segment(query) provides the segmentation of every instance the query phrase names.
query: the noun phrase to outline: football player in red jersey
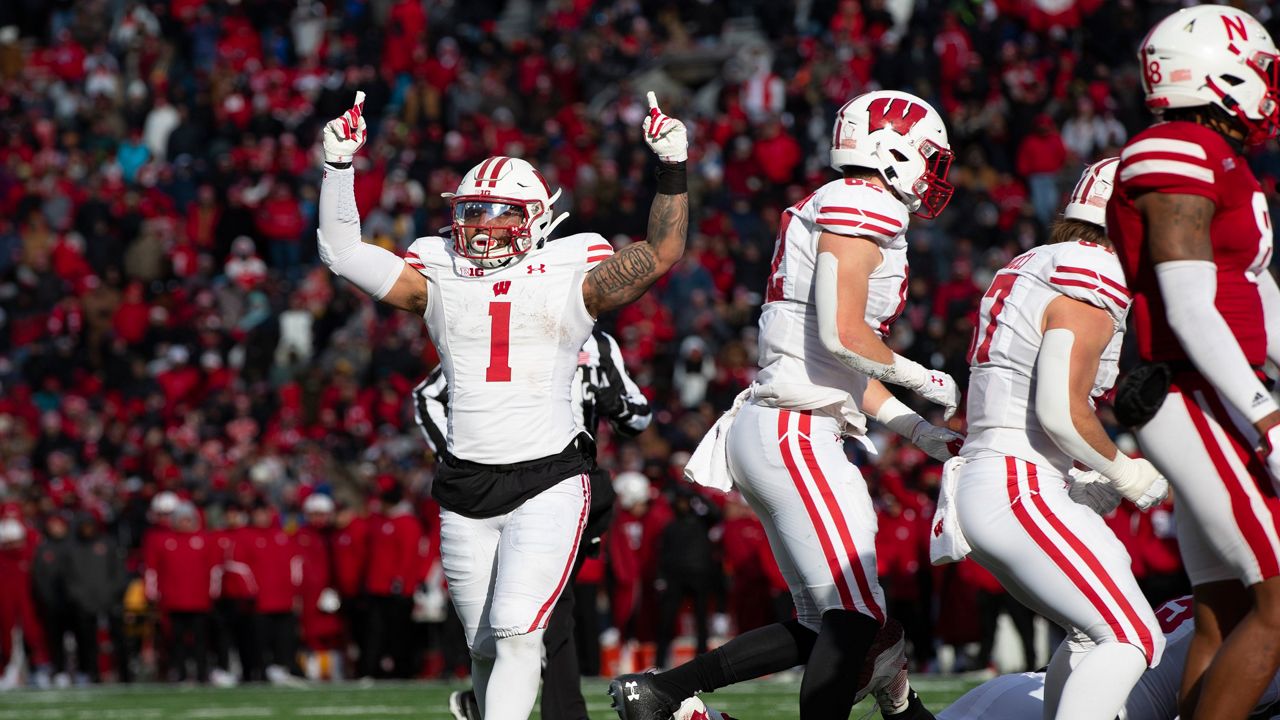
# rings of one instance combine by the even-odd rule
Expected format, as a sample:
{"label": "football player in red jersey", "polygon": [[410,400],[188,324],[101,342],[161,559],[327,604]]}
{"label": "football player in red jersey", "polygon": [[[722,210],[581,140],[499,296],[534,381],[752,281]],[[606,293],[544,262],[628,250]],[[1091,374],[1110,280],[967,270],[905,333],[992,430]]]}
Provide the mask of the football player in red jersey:
{"label": "football player in red jersey", "polygon": [[1280,308],[1280,294],[1268,270],[1273,240],[1265,197],[1243,154],[1244,148],[1274,136],[1280,123],[1280,71],[1276,46],[1262,25],[1248,13],[1226,6],[1206,5],[1182,10],[1157,23],[1138,48],[1146,101],[1159,120],[1124,147],[1106,223],[1134,297],[1133,316],[1143,366],[1121,385],[1116,407],[1129,408],[1144,454],[1171,480],[1178,498],[1177,532],[1184,563],[1194,588],[1196,629],[1182,680],[1180,701],[1182,718],[1245,718],[1280,664],[1280,507],[1275,484],[1280,472],[1280,409],[1257,372],[1270,355],[1266,319]]}

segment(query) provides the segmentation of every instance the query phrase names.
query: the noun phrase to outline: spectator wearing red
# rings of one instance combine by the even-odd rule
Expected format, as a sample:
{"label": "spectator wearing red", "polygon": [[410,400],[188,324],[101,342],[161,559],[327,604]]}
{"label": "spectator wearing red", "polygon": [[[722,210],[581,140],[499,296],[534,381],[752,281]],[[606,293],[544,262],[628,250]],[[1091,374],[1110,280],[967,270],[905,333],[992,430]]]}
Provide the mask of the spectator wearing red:
{"label": "spectator wearing red", "polygon": [[1034,120],[1032,133],[1023,139],[1018,149],[1016,162],[1018,174],[1027,180],[1031,202],[1038,220],[1047,227],[1051,222],[1060,203],[1057,177],[1065,165],[1067,152],[1061,136],[1051,117],[1042,112]]}
{"label": "spectator wearing red", "polygon": [[760,136],[754,146],[755,158],[765,179],[776,185],[784,185],[790,182],[794,176],[796,168],[803,158],[799,144],[786,130],[779,119],[774,117],[764,123]]}
{"label": "spectator wearing red", "polygon": [[612,578],[611,607],[614,627],[619,630],[624,639],[649,639],[653,637],[656,607],[657,539],[670,516],[669,511],[659,510],[651,501],[651,482],[643,474],[628,471],[617,475],[613,482],[618,498],[618,509],[607,540],[609,571]]}
{"label": "spectator wearing red", "polygon": [[302,214],[298,201],[289,185],[277,181],[272,187],[268,198],[262,202],[257,211],[257,229],[261,236],[267,240],[270,250],[270,256],[273,268],[289,277],[296,277],[297,269],[301,255],[301,237],[306,221]]}
{"label": "spectator wearing red", "polygon": [[213,533],[213,538],[219,552],[220,564],[215,571],[218,581],[219,592],[215,604],[215,619],[218,625],[217,644],[218,667],[228,672],[230,667],[230,651],[234,646],[239,660],[243,681],[264,680],[255,611],[258,588],[249,560],[257,532],[249,526],[249,516],[247,508],[238,502],[231,502],[224,509],[224,528]]}
{"label": "spectator wearing red", "polygon": [[307,651],[312,654],[331,653],[341,648],[345,636],[343,619],[339,612],[342,603],[334,584],[333,557],[331,546],[335,505],[328,495],[312,493],[302,502],[306,523],[293,537],[299,551],[296,560],[300,565],[301,583],[300,587],[301,607],[300,620],[302,641]]}
{"label": "spectator wearing red", "polygon": [[721,543],[725,572],[729,582],[728,609],[738,634],[769,624],[774,621],[772,605],[761,601],[771,593],[765,567],[760,561],[762,551],[768,553],[768,541],[762,524],[738,493],[734,492],[727,499],[724,510],[723,534]]}
{"label": "spectator wearing red", "polygon": [[252,507],[251,518],[253,528],[252,545],[248,555],[248,564],[258,585],[255,609],[259,637],[262,644],[266,678],[275,682],[284,673],[296,675],[301,674],[296,660],[297,626],[295,611],[300,581],[300,569],[295,563],[297,549],[291,537],[281,528],[277,511],[262,499]]}
{"label": "spectator wearing red", "polygon": [[[400,483],[389,474],[378,478],[377,484],[382,505],[386,510],[380,515],[371,518],[368,542],[368,565],[365,587],[370,607],[369,625],[367,629],[366,656],[361,658],[365,676],[408,678],[411,670],[409,636],[412,595],[416,586],[423,578],[422,531],[411,504],[406,501]],[[387,669],[386,661],[391,663],[392,670]]]}
{"label": "spectator wearing red", "polygon": [[180,681],[188,679],[187,660],[194,660],[197,680],[202,683],[209,680],[209,620],[212,607],[214,568],[220,561],[216,544],[200,528],[199,516],[195,507],[183,500],[173,513],[173,531],[165,534],[158,553],[155,570],[158,586],[158,606],[169,622],[168,654],[172,668]]}

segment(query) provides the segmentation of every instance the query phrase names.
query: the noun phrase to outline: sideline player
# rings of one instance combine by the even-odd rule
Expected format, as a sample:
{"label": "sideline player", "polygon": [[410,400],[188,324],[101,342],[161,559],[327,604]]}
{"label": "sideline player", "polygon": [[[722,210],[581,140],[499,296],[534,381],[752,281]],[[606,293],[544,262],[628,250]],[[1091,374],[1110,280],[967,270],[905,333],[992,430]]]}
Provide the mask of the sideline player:
{"label": "sideline player", "polygon": [[424,318],[448,379],[450,407],[446,448],[442,449],[431,493],[441,505],[441,556],[452,600],[462,622],[473,661],[472,676],[483,716],[490,720],[526,720],[538,693],[543,637],[551,611],[572,569],[590,505],[588,438],[580,438],[571,401],[579,353],[599,314],[637,299],[682,256],[688,227],[687,134],[682,123],[661,113],[651,92],[651,112],[643,121],[644,139],[660,160],[646,239],[608,256],[608,243],[598,234],[579,234],[549,242],[551,232],[567,216],[552,211],[556,198],[540,173],[523,159],[493,156],[470,170],[450,197],[452,237],[419,237],[403,258],[361,240],[351,160],[367,138],[362,92],[352,108],[322,129],[326,166],[319,204],[319,254],[329,269],[381,302]]}
{"label": "sideline player", "polygon": [[[1194,627],[1191,596],[1185,596],[1165,603],[1154,611],[1165,637],[1165,652],[1160,665],[1146,671],[1130,693],[1125,705],[1117,715],[1118,720],[1175,720],[1178,716],[1178,689]],[[973,689],[938,714],[938,720],[1036,720],[1044,716],[1045,672],[1028,672],[997,677]],[[1250,717],[1262,719],[1280,716],[1276,703],[1280,701],[1280,675],[1276,675],[1271,681]],[[1090,642],[1087,637],[1077,635],[1068,641],[1086,645]]]}
{"label": "sideline player", "polygon": [[903,92],[880,91],[859,95],[840,109],[833,128],[832,165],[843,174],[783,213],[760,325],[760,375],[704,439],[686,471],[694,481],[726,489],[734,485],[762,519],[773,553],[793,593],[798,619],[755,629],[669,672],[622,675],[609,688],[622,720],[666,720],[686,697],[807,663],[799,694],[801,719],[847,718],[853,705],[871,690],[886,717],[930,717],[907,683],[901,625],[887,620],[876,572],[875,539],[877,520],[864,479],[844,453],[843,438],[865,436],[865,413],[905,436],[937,459],[947,459],[960,436],[923,420],[890,394],[881,381],[905,386],[953,414],[960,394],[952,378],[895,354],[883,341],[906,302],[908,216],[937,217],[953,193],[945,179],[952,157],[941,117],[925,100]]}
{"label": "sideline player", "polygon": [[1159,121],[1131,139],[1122,151],[1115,194],[1108,208],[1108,227],[1134,297],[1135,326],[1143,367],[1117,393],[1117,408],[1130,396],[1155,399],[1133,423],[1144,454],[1169,477],[1178,495],[1177,535],[1196,606],[1196,627],[1181,688],[1181,713],[1183,718],[1245,718],[1280,665],[1280,507],[1275,484],[1280,476],[1280,408],[1257,374],[1280,333],[1267,331],[1265,317],[1280,309],[1280,295],[1267,268],[1273,251],[1273,230],[1264,195],[1243,150],[1275,136],[1280,117],[1280,62],[1275,44],[1262,25],[1248,13],[1228,6],[1203,5],[1176,12],[1154,26],[1139,49],[1146,103]]}
{"label": "sideline player", "polygon": [[1147,460],[1130,458],[1115,447],[1096,415],[1092,401],[1114,385],[1130,298],[1118,261],[1105,234],[1105,208],[1112,191],[1117,158],[1107,158],[1086,169],[1046,244],[1019,255],[996,274],[981,303],[970,352],[971,373],[968,395],[968,434],[959,458],[949,463],[945,473],[956,473],[953,502],[959,530],[972,547],[972,558],[995,575],[1017,600],[1071,632],[1076,629],[1094,641],[1088,647],[1064,641],[1055,652],[1048,670],[1044,718],[1111,720],[1145,669],[1159,663],[1163,637],[1134,577],[1128,552],[1102,519],[1068,495],[1069,473],[1077,461],[1097,472],[1104,483],[1145,510],[1164,499],[1168,484]]}
{"label": "sideline player", "polygon": [[[593,436],[601,420],[608,421],[615,434],[623,438],[633,437],[649,427],[652,415],[647,400],[633,380],[627,375],[620,349],[611,335],[597,329],[581,348],[574,392],[575,420],[581,429]],[[587,720],[587,708],[582,694],[577,649],[574,639],[575,593],[569,590],[563,592],[553,608],[544,638],[545,654],[540,708],[542,717],[569,720]],[[435,452],[445,446],[448,423],[448,388],[443,369],[438,365],[414,390],[415,417],[429,447]],[[591,504],[577,559],[565,586],[572,588],[586,554],[598,549],[601,537],[610,526],[615,495],[610,474],[596,464],[593,451],[590,475]],[[452,692],[448,703],[456,720],[481,720],[474,690]]]}

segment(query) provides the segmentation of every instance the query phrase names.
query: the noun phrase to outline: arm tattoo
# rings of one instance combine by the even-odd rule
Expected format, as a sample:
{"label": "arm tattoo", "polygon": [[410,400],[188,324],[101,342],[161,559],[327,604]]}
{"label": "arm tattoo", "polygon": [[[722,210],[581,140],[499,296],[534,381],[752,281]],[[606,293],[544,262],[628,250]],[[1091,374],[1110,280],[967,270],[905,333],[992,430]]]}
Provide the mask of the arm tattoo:
{"label": "arm tattoo", "polygon": [[1142,213],[1147,226],[1147,246],[1155,263],[1180,260],[1212,260],[1212,248],[1210,236],[1210,228],[1216,209],[1215,203],[1207,197],[1196,195],[1150,192],[1139,198],[1136,204]]}
{"label": "arm tattoo", "polygon": [[653,202],[650,214],[646,242],[629,245],[588,273],[584,285],[584,293],[588,308],[593,315],[625,305],[638,298],[679,259],[683,252],[688,226],[688,194],[670,195],[658,194]]}

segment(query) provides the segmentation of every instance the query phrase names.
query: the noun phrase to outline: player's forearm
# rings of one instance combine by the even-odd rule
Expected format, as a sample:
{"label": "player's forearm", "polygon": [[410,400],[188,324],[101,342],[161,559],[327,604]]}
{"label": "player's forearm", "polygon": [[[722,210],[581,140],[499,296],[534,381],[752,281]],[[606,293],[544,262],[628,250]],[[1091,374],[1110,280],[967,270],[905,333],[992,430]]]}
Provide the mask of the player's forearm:
{"label": "player's forearm", "polygon": [[1108,436],[1086,397],[1080,397],[1072,391],[1071,359],[1075,338],[1070,330],[1056,328],[1045,332],[1036,365],[1035,413],[1041,426],[1059,448],[1073,459],[1103,474],[1116,458],[1118,450]]}
{"label": "player's forearm", "polygon": [[687,234],[689,210],[687,191],[676,194],[663,193],[661,184],[651,207],[646,242],[629,244],[588,273],[584,283],[584,298],[593,315],[623,306],[637,299],[677,262],[683,255]]}
{"label": "player's forearm", "polygon": [[1252,424],[1280,409],[1255,374],[1230,328],[1216,307],[1217,271],[1214,263],[1200,260],[1161,262],[1155,268],[1169,325],[1196,369]]}
{"label": "player's forearm", "polygon": [[833,253],[822,252],[818,256],[815,275],[815,304],[820,340],[825,348],[840,362],[853,370],[873,379],[914,389],[921,387],[927,382],[928,373],[923,366],[895,353],[858,316],[842,324],[840,316],[839,262]]}
{"label": "player's forearm", "polygon": [[359,214],[354,195],[354,171],[351,167],[340,169],[325,165],[318,210],[318,253],[321,259],[334,274],[345,278],[376,299],[382,299],[394,286],[405,266],[402,259],[383,248],[362,242]]}

